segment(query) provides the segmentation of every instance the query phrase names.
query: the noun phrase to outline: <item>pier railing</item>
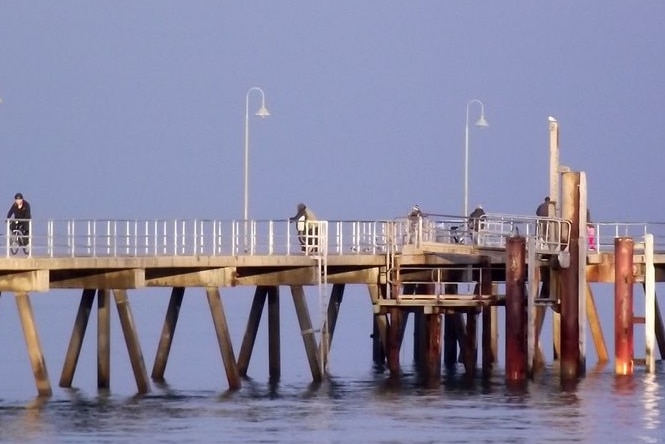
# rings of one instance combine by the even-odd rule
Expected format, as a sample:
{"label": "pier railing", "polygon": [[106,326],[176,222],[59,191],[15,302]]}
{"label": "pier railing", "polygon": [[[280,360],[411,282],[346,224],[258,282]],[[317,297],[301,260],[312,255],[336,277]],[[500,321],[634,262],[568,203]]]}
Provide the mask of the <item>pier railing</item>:
{"label": "pier railing", "polygon": [[[311,253],[304,250],[294,223],[284,220],[161,220],[51,220],[30,220],[29,245],[25,254],[21,247],[17,252],[12,249],[9,220],[4,225],[4,232],[0,233],[0,255],[8,257],[18,256],[55,257],[116,257],[258,255],[299,255]],[[487,214],[474,226],[465,218],[441,215],[428,215],[424,217],[374,221],[352,220],[315,222],[311,224],[325,224],[325,233],[322,227],[313,242],[326,242],[326,255],[359,254],[384,254],[390,251],[399,253],[404,245],[425,242],[472,244],[479,247],[503,248],[507,237],[512,235],[537,236],[541,241],[538,245],[539,251],[564,251],[568,244],[569,222],[553,218],[539,218],[515,215]],[[601,252],[613,251],[614,237],[630,236],[641,240],[646,233],[654,234],[656,250],[665,250],[665,223],[591,223],[595,234],[589,243],[589,249]]]}

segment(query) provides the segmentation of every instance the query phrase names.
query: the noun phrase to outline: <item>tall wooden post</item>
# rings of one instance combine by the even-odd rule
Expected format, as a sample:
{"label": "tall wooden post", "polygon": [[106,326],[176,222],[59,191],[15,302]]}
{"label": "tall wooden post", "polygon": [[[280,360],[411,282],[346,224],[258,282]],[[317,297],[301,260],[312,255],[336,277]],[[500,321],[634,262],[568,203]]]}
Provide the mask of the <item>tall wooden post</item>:
{"label": "tall wooden post", "polygon": [[580,245],[580,216],[579,212],[580,206],[580,172],[565,172],[562,177],[562,218],[571,222],[568,238],[569,266],[561,270],[560,313],[561,324],[560,333],[561,337],[560,374],[563,379],[575,379],[582,373],[580,367],[580,321],[579,317],[580,305],[579,267],[587,265],[579,263]]}
{"label": "tall wooden post", "polygon": [[506,341],[506,380],[511,381],[521,381],[527,378],[527,346],[526,323],[526,296],[525,289],[526,269],[525,265],[526,243],[524,237],[511,237],[507,239],[506,252],[506,317],[505,321]]}
{"label": "tall wooden post", "polygon": [[615,374],[620,375],[633,375],[633,358],[634,354],[633,331],[633,258],[634,242],[632,238],[622,237],[615,239],[615,278],[614,311],[615,353]]}

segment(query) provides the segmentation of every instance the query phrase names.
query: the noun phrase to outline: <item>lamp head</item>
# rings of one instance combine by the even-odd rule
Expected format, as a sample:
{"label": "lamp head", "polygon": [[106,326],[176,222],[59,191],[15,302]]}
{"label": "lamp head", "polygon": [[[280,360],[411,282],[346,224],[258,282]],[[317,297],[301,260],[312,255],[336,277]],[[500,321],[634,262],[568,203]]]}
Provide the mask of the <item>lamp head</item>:
{"label": "lamp head", "polygon": [[265,106],[266,105],[262,105],[260,109],[255,113],[255,115],[263,118],[270,116],[270,112],[268,110]]}
{"label": "lamp head", "polygon": [[482,115],[481,115],[477,122],[475,124],[476,126],[481,127],[488,127],[489,125],[489,124],[485,118],[484,114]]}

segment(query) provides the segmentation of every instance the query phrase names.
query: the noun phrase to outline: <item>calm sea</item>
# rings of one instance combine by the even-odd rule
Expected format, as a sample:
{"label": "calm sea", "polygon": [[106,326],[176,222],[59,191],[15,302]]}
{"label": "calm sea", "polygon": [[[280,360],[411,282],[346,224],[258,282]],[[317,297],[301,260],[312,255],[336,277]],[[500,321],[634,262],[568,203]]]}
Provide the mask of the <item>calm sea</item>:
{"label": "calm sea", "polygon": [[[277,384],[267,381],[267,338],[263,321],[249,369],[250,377],[239,391],[229,392],[204,292],[196,289],[186,293],[167,369],[165,385],[154,385],[150,394],[138,397],[116,313],[112,317],[111,389],[107,394],[96,389],[96,324],[93,311],[72,389],[62,389],[57,386],[80,296],[78,292],[54,292],[32,295],[32,302],[54,394],[51,398],[38,400],[13,296],[5,293],[0,298],[0,442],[251,442],[330,443],[369,442],[376,443],[503,442],[665,442],[663,415],[665,408],[665,372],[660,364],[656,375],[646,375],[640,368],[633,377],[614,377],[611,364],[603,368],[593,368],[594,357],[590,356],[587,375],[576,383],[562,385],[553,367],[522,386],[510,387],[504,382],[501,362],[492,380],[468,380],[461,375],[444,375],[440,383],[424,387],[411,369],[411,348],[408,334],[401,356],[404,374],[398,381],[391,381],[386,373],[374,371],[371,359],[371,312],[366,291],[354,289],[345,296],[335,334],[330,367],[331,379],[321,384],[312,384],[288,288],[281,291],[282,377]],[[146,364],[150,373],[170,291],[143,290],[129,294]],[[236,289],[222,293],[237,355],[249,311],[251,291]],[[307,296],[314,321],[319,310],[318,295]],[[605,332],[611,350],[611,329]]]}

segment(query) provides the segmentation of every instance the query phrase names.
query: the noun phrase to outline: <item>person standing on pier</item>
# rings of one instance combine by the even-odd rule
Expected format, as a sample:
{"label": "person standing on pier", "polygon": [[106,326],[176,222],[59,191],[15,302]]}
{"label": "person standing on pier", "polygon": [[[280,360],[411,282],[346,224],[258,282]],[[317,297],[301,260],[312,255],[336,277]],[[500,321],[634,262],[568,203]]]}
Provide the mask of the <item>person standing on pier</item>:
{"label": "person standing on pier", "polygon": [[418,205],[414,205],[408,215],[408,227],[407,244],[417,244],[419,229],[423,217],[423,213]]}
{"label": "person standing on pier", "polygon": [[303,203],[299,203],[297,206],[297,214],[289,219],[296,222],[296,229],[298,234],[298,238],[303,252],[307,253],[316,252],[318,230],[314,225],[307,223],[317,221],[315,214]]}
{"label": "person standing on pier", "polygon": [[22,245],[28,245],[29,239],[28,237],[30,229],[31,209],[29,202],[23,198],[22,193],[15,193],[15,200],[8,210],[6,218],[9,219],[13,216],[15,220],[11,224],[11,229],[19,229],[23,234],[21,241]]}
{"label": "person standing on pier", "polygon": [[468,220],[468,226],[470,231],[473,245],[478,244],[478,232],[481,226],[481,220],[485,217],[485,212],[482,206],[478,205],[471,213]]}
{"label": "person standing on pier", "polygon": [[[536,216],[546,218],[549,216],[550,198],[549,196],[546,196],[541,204],[537,208],[536,212]],[[538,238],[540,242],[546,242],[547,236],[547,221],[542,221],[538,220]]]}

